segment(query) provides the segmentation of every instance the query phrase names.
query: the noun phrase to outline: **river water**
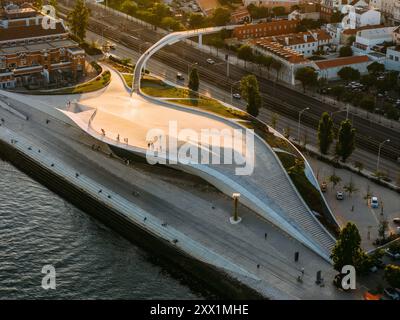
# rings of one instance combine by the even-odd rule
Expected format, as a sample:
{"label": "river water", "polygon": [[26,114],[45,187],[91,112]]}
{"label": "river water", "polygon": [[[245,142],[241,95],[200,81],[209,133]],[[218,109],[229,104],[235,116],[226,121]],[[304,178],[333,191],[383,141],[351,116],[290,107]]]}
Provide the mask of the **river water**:
{"label": "river water", "polygon": [[[199,292],[195,292],[186,285],[182,279],[174,278],[158,265],[153,263],[154,259],[151,255],[120,236],[93,218],[74,207],[9,164],[0,160],[0,299],[171,299],[189,299],[204,298]],[[56,289],[43,290],[42,279],[45,275],[41,273],[43,265],[53,265],[56,271]]]}

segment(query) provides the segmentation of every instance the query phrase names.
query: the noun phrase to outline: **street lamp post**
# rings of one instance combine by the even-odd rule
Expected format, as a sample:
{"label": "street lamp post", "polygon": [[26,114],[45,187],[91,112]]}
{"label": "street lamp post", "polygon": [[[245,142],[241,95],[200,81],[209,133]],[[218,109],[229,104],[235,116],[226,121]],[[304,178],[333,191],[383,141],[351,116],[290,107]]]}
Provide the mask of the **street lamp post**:
{"label": "street lamp post", "polygon": [[230,220],[231,224],[237,224],[241,222],[241,218],[238,215],[238,202],[240,197],[240,193],[234,193],[233,192],[232,197],[234,201],[234,213],[233,217],[230,217]]}
{"label": "street lamp post", "polygon": [[300,133],[301,117],[302,113],[310,109],[311,108],[307,107],[305,108],[300,111],[299,110],[298,125],[298,138],[299,144],[301,140],[300,137]]}
{"label": "street lamp post", "polygon": [[378,153],[377,162],[376,171],[378,174],[379,170],[379,166],[380,160],[381,149],[384,144],[384,143],[389,142],[390,142],[390,139],[388,139],[384,141],[379,144]]}

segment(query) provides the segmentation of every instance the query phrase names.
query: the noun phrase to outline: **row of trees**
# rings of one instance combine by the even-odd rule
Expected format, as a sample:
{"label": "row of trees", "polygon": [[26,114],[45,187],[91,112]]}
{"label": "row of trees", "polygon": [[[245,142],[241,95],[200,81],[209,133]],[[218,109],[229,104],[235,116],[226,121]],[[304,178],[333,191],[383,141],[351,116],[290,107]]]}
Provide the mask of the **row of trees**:
{"label": "row of trees", "polygon": [[[340,127],[338,133],[336,145],[335,150],[335,154],[340,157],[342,161],[346,161],[351,155],[355,148],[355,141],[356,131],[353,127],[351,122],[348,119],[341,122]],[[327,112],[324,112],[321,117],[318,127],[318,140],[320,152],[323,154],[327,154],[332,143],[333,143],[335,136],[333,120]]]}
{"label": "row of trees", "polygon": [[[250,46],[246,45],[241,45],[237,50],[237,54],[238,58],[244,60],[246,64],[246,62],[252,62],[257,64],[261,67],[266,67],[268,71],[268,77],[271,70],[271,69],[275,70],[276,74],[276,82],[279,78],[279,76],[282,69],[283,65],[279,60],[277,60],[270,56],[262,55],[258,54],[254,54],[253,50]],[[245,67],[246,69],[246,65],[245,63]]]}

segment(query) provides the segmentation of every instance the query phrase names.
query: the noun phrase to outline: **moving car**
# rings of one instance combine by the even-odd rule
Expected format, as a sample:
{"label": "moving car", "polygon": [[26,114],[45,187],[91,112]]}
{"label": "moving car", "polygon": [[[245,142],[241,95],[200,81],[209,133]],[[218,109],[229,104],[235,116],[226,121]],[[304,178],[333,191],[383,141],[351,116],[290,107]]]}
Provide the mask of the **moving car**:
{"label": "moving car", "polygon": [[344,198],[344,193],[341,191],[337,191],[336,195],[336,199],[339,200],[343,200]]}
{"label": "moving car", "polygon": [[207,63],[212,64],[216,63],[215,62],[213,59],[209,58],[205,61],[207,61]]}
{"label": "moving car", "polygon": [[181,74],[183,73],[177,73],[176,77],[177,79],[178,80],[183,81],[184,79],[183,75]]}
{"label": "moving car", "polygon": [[377,197],[372,197],[371,200],[371,207],[374,208],[378,208],[379,206],[379,202]]}
{"label": "moving car", "polygon": [[400,224],[400,218],[394,218],[393,221],[393,223],[398,224]]}
{"label": "moving car", "polygon": [[239,93],[235,93],[231,96],[234,96],[232,97],[239,100],[240,98],[241,100],[241,95]]}

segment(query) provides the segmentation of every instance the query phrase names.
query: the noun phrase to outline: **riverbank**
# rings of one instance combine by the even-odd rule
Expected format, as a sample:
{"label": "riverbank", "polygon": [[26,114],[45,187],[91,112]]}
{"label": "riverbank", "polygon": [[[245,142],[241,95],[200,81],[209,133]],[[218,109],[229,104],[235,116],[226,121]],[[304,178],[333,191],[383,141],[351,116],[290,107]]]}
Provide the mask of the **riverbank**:
{"label": "riverbank", "polygon": [[[116,231],[132,242],[139,245],[149,252],[157,252],[157,262],[177,276],[185,275],[186,281],[200,283],[204,286],[206,295],[210,295],[210,291],[218,297],[226,299],[258,299],[263,298],[260,294],[242,284],[229,275],[222,272],[211,265],[195,259],[179,248],[171,242],[164,239],[144,226],[136,222],[132,218],[120,212],[112,205],[100,200],[97,196],[75,183],[50,169],[55,167],[44,165],[14,146],[21,143],[21,139],[12,139],[12,143],[4,142],[4,132],[2,132],[0,143],[0,156],[31,177],[68,201],[75,206],[88,213]],[[30,151],[38,151],[39,149]]]}

